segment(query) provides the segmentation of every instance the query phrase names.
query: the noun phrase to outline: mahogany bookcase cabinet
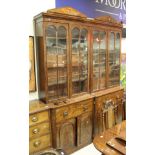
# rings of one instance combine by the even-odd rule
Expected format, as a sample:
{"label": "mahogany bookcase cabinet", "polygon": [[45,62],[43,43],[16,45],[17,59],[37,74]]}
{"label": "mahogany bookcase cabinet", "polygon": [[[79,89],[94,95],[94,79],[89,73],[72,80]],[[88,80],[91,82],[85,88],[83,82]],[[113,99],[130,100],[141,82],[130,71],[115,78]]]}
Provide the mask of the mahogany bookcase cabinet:
{"label": "mahogany bookcase cabinet", "polygon": [[[31,148],[30,152],[33,153],[48,147],[59,148],[63,148],[68,154],[87,145],[92,142],[93,136],[111,127],[119,122],[123,119],[123,109],[122,102],[123,90],[120,86],[120,52],[121,46],[122,24],[109,16],[95,18],[93,19],[88,17],[82,13],[70,7],[51,9],[34,17],[35,37],[35,42],[38,61],[39,75],[38,85],[40,102],[47,103],[43,106],[48,107],[44,116],[44,113],[39,114],[39,118],[36,119],[39,109],[32,111],[30,117],[32,122],[46,117],[47,132],[47,136],[44,135],[43,139],[44,143],[40,143],[42,135],[39,133],[39,141],[31,136],[30,141]],[[30,128],[34,127],[34,129],[38,128],[37,123],[30,125]]]}

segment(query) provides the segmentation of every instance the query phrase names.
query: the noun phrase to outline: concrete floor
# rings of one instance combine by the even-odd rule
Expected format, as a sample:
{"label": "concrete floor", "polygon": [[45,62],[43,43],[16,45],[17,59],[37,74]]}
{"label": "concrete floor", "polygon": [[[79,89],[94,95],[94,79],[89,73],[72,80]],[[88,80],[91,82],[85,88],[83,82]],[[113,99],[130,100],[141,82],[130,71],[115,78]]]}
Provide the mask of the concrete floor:
{"label": "concrete floor", "polygon": [[95,148],[93,144],[91,144],[79,150],[72,154],[70,155],[101,155],[101,153]]}

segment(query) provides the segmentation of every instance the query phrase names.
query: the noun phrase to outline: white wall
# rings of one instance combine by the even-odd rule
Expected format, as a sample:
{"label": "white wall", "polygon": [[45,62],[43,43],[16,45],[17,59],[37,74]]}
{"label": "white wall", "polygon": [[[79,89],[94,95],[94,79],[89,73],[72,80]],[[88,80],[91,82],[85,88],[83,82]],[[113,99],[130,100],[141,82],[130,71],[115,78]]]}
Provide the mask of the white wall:
{"label": "white wall", "polygon": [[122,53],[126,53],[126,38],[122,38],[122,42],[120,43],[122,43],[121,47],[121,51]]}
{"label": "white wall", "polygon": [[[34,0],[32,1],[31,1],[29,13],[26,15],[28,15],[30,20],[29,21],[29,36],[34,36],[33,25],[33,17],[38,14],[42,12],[46,12],[49,9],[55,8],[55,0]],[[29,94],[29,100],[39,99],[38,98],[38,91],[36,91],[34,92]],[[35,65],[36,76],[36,78],[38,73],[37,70],[37,65]],[[37,80],[37,78],[35,79]],[[37,81],[35,82],[37,83]],[[36,64],[36,61],[35,62]]]}

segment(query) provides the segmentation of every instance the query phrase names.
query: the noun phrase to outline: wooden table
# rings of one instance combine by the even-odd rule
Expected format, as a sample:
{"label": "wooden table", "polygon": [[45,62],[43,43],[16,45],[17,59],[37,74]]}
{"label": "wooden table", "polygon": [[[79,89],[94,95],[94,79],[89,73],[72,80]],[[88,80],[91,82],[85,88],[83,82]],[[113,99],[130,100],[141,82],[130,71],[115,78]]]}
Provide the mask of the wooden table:
{"label": "wooden table", "polygon": [[[112,138],[119,137],[120,137],[126,141],[126,121],[121,122],[123,123],[118,124],[115,126],[111,128],[96,136],[95,137],[93,141],[93,143],[97,150],[98,150],[104,155],[122,155],[123,153],[122,153],[111,147],[106,143],[108,142],[112,142]],[[124,148],[124,154],[127,154],[126,153],[126,146],[122,145],[120,146],[122,147],[118,147],[123,150]],[[113,140],[115,140],[114,138]]]}

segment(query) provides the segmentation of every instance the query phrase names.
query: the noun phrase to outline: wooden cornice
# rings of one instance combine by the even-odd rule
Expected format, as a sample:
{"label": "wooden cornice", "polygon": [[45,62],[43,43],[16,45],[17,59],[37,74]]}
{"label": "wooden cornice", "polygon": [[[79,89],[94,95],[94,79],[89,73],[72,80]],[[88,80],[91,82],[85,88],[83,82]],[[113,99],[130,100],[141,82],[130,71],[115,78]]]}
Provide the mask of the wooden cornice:
{"label": "wooden cornice", "polygon": [[122,27],[122,23],[116,20],[110,16],[101,16],[94,19],[97,21],[99,21],[105,24],[112,24]]}
{"label": "wooden cornice", "polygon": [[86,18],[88,17],[84,14],[75,9],[74,9],[71,7],[61,7],[63,8],[59,8],[51,9],[47,10],[47,13],[55,13],[64,14],[72,16],[76,16],[84,18]]}
{"label": "wooden cornice", "polygon": [[46,18],[50,17],[50,18],[46,20],[51,20],[51,18],[56,19],[62,19],[74,21],[78,21],[92,24],[96,24],[108,26],[119,28],[122,28],[123,26],[124,25],[120,22],[116,20],[110,16],[102,16],[94,18],[88,18],[86,15],[75,9],[70,7],[64,7],[60,8],[56,8],[47,10],[47,12],[43,12],[33,18],[35,19],[39,19],[41,17],[48,17]]}

